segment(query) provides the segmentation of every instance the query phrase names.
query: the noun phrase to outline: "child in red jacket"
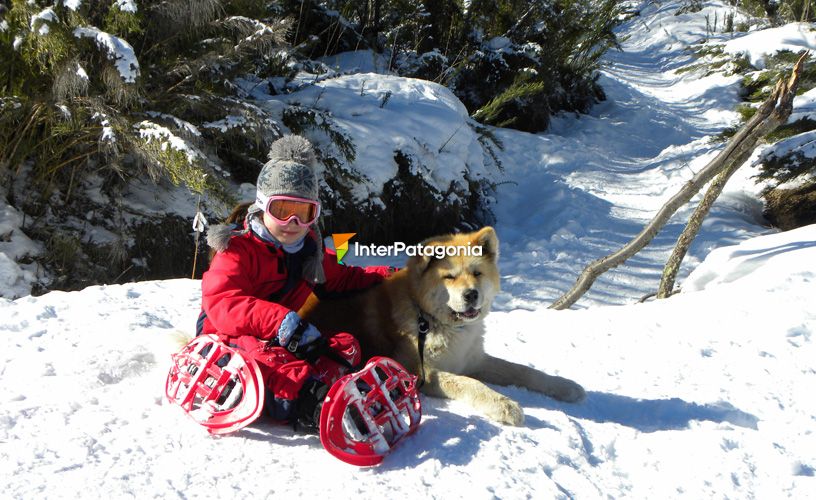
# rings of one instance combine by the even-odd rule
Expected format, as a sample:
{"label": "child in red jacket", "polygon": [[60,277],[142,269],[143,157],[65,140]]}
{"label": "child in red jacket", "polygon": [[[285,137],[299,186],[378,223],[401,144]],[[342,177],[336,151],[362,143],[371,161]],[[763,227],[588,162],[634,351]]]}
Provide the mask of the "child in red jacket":
{"label": "child in red jacket", "polygon": [[348,333],[321,332],[300,318],[296,312],[311,293],[322,296],[359,291],[380,283],[390,272],[384,267],[360,268],[338,264],[336,256],[323,250],[322,239],[316,223],[320,215],[315,155],[310,143],[302,137],[289,135],[281,138],[272,145],[267,162],[258,175],[256,201],[250,208],[242,228],[215,225],[208,233],[208,242],[217,252],[202,280],[202,312],[198,322],[198,334],[215,333],[226,344],[239,349],[258,363],[266,390],[266,411],[276,420],[291,422],[307,429],[317,430],[321,405],[330,385],[362,362],[358,342]]}

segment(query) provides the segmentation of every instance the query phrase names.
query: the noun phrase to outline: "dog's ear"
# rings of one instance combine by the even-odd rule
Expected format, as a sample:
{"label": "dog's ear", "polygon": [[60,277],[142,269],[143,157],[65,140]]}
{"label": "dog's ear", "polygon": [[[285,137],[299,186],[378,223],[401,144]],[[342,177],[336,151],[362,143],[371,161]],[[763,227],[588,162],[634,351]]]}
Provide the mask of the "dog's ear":
{"label": "dog's ear", "polygon": [[[415,255],[410,257],[406,266],[415,271],[417,274],[422,275],[433,262],[436,258],[432,255]],[[424,247],[431,246],[438,241],[432,237],[428,238],[418,243]]]}
{"label": "dog's ear", "polygon": [[416,255],[409,258],[407,262],[407,267],[418,275],[422,275],[430,265],[434,257],[421,255]]}
{"label": "dog's ear", "polygon": [[494,262],[498,260],[499,252],[499,242],[495,231],[491,226],[486,226],[474,234],[472,241],[472,246],[480,246],[482,250],[482,255],[488,258]]}

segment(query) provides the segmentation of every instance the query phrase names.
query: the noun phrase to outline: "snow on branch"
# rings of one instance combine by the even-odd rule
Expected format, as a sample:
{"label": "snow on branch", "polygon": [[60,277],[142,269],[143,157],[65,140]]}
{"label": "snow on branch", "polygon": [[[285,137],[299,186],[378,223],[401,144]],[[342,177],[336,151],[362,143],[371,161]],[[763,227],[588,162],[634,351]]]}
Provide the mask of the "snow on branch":
{"label": "snow on branch", "polygon": [[207,157],[197,148],[165,127],[149,121],[143,121],[133,125],[138,131],[140,137],[148,143],[155,141],[159,142],[163,151],[169,148],[184,154],[188,162],[193,163]]}
{"label": "snow on branch", "polygon": [[120,11],[135,14],[138,10],[135,0],[117,0],[113,3],[119,8]]}
{"label": "snow on branch", "polygon": [[30,27],[32,31],[42,36],[47,35],[50,30],[49,23],[56,22],[58,21],[58,17],[52,8],[47,8],[32,16],[30,22]]}
{"label": "snow on branch", "polygon": [[76,38],[90,38],[94,40],[99,48],[105,50],[109,57],[114,63],[123,80],[128,83],[135,83],[136,79],[140,73],[139,64],[132,46],[125,40],[105,32],[93,27],[77,27],[73,33]]}

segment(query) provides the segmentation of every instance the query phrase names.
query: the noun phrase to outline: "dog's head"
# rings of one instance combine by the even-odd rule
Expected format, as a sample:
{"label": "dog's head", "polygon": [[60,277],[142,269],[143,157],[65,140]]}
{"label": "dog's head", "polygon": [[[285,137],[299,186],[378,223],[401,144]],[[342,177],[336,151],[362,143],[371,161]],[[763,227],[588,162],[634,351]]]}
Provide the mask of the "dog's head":
{"label": "dog's head", "polygon": [[493,227],[486,227],[476,232],[450,235],[431,238],[422,242],[422,254],[410,258],[407,264],[408,271],[411,278],[413,296],[423,310],[445,324],[458,325],[482,320],[486,316],[499,289],[499,274],[497,264],[499,250],[497,237]]}

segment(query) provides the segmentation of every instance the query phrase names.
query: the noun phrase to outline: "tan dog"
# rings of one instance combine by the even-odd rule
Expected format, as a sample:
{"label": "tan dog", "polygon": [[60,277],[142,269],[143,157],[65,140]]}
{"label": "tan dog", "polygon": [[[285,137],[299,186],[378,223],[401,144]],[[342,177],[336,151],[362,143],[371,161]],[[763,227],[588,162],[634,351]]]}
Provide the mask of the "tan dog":
{"label": "tan dog", "polygon": [[[393,357],[414,374],[420,374],[419,336],[421,330],[427,330],[424,348],[424,384],[421,391],[428,395],[465,401],[492,419],[505,424],[521,425],[525,417],[517,402],[493,390],[484,384],[514,385],[545,394],[561,401],[576,402],[584,399],[585,393],[581,386],[565,378],[545,374],[532,368],[488,355],[483,350],[484,320],[499,289],[498,254],[498,239],[492,227],[486,227],[478,232],[452,235],[429,239],[421,244],[426,247],[459,247],[472,250],[451,256],[447,250],[444,257],[418,255],[409,258],[406,267],[393,275],[382,284],[351,299],[319,302],[312,296],[300,311],[303,317],[321,329],[350,332],[359,339],[365,359],[377,355]],[[476,247],[481,247],[481,256],[477,255]]]}

